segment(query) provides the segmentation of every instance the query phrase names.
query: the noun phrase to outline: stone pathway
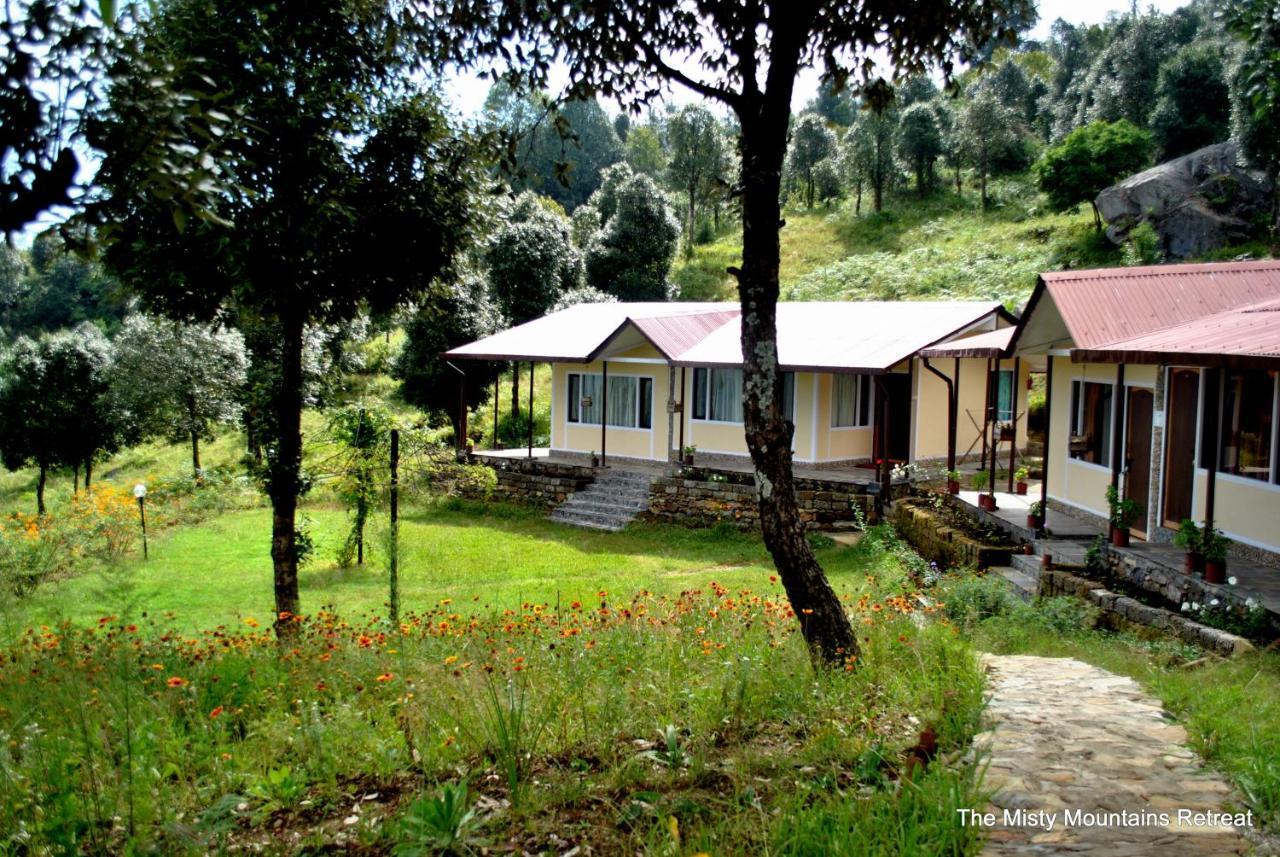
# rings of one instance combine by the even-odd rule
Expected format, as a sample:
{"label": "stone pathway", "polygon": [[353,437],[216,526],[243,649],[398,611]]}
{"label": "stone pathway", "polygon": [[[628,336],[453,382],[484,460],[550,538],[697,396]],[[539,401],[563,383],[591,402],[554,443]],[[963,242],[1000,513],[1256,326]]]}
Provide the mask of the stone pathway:
{"label": "stone pathway", "polygon": [[1226,780],[1203,767],[1194,753],[1185,746],[1186,732],[1166,716],[1159,701],[1147,695],[1136,682],[1071,658],[985,655],[984,662],[990,677],[989,729],[976,737],[975,747],[988,753],[987,785],[995,792],[986,816],[978,821],[989,834],[983,857],[1014,855],[1091,854],[1119,857],[1246,854],[1250,846],[1232,819],[1180,816],[1180,811],[1200,814],[1244,811]]}

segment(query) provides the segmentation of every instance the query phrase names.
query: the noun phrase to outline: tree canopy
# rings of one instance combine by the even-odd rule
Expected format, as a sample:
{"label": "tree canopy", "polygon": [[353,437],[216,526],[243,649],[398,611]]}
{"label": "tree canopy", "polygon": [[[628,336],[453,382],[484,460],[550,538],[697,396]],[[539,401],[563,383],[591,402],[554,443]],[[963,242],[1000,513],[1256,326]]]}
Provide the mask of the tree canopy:
{"label": "tree canopy", "polygon": [[1148,164],[1152,144],[1151,135],[1126,120],[1114,122],[1095,122],[1074,131],[1059,144],[1046,150],[1036,167],[1038,186],[1046,194],[1050,206],[1056,210],[1067,210],[1087,200],[1093,209],[1096,229],[1101,230],[1101,220],[1094,200],[1099,193],[1118,179],[1138,171]]}

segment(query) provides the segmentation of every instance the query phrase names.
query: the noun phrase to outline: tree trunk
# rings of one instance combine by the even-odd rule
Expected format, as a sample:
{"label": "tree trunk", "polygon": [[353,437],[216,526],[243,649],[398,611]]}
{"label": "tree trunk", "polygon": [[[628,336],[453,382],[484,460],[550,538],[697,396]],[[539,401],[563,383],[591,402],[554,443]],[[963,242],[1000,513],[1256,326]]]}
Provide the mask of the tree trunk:
{"label": "tree trunk", "polygon": [[790,98],[789,86],[786,93],[771,92],[759,104],[757,116],[749,109],[742,110],[743,262],[739,278],[744,385],[744,420],[746,441],[753,462],[762,533],[816,664],[839,665],[857,653],[856,639],[845,611],[813,554],[800,518],[793,477],[790,427],[781,410],[781,379],[778,367],[776,318],[779,284],[781,208],[779,198]]}
{"label": "tree trunk", "polygon": [[80,468],[78,464],[73,465],[73,495],[79,493],[80,472]]}
{"label": "tree trunk", "polygon": [[85,458],[84,467],[84,489],[86,493],[91,493],[92,465],[92,457],[90,456]]}
{"label": "tree trunk", "polygon": [[686,254],[691,256],[693,252],[693,248],[696,225],[696,183],[691,182],[688,187],[688,239],[686,247]]}
{"label": "tree trunk", "polygon": [[855,183],[856,192],[855,209],[855,216],[859,216],[861,207],[863,186],[862,178],[860,176]]}
{"label": "tree trunk", "polygon": [[37,509],[38,516],[44,516],[46,513],[46,508],[44,496],[47,477],[47,465],[43,462],[39,463],[38,477],[36,489]]}
{"label": "tree trunk", "polygon": [[202,484],[202,480],[199,445],[199,433],[197,428],[195,396],[189,394],[187,398],[188,422],[191,427],[190,434],[192,460],[193,478],[198,484]]}
{"label": "tree trunk", "polygon": [[881,171],[873,178],[873,207],[875,212],[878,213],[882,212],[884,175]]}
{"label": "tree trunk", "polygon": [[925,169],[922,161],[918,161],[916,165],[916,182],[917,194],[919,198],[924,198],[925,194]]}
{"label": "tree trunk", "polygon": [[[1095,232],[1101,232],[1101,220],[1099,211],[1094,200],[1091,198],[1090,203],[1094,218]],[[1277,198],[1280,198],[1279,194]]]}
{"label": "tree trunk", "polygon": [[989,203],[987,189],[987,166],[985,162],[980,166],[980,182],[981,204],[983,211],[989,207]]}
{"label": "tree trunk", "polygon": [[304,326],[300,317],[281,320],[282,347],[281,351],[280,382],[273,398],[278,435],[274,460],[270,462],[269,494],[272,505],[273,521],[271,554],[273,562],[276,617],[274,625],[278,639],[285,641],[297,637],[298,627],[292,619],[299,614],[296,515],[300,485],[301,453],[301,414],[303,402],[302,355]]}
{"label": "tree trunk", "polygon": [[960,163],[957,159],[954,169],[955,186],[957,195],[961,195],[962,191],[961,168]]}

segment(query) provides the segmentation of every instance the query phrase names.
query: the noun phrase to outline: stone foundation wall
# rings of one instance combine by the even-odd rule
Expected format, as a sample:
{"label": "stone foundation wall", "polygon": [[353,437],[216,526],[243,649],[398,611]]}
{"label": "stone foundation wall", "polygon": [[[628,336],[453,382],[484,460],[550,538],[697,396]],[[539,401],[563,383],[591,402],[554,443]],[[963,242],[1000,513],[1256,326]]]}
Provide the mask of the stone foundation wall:
{"label": "stone foundation wall", "polygon": [[[758,526],[759,518],[754,483],[738,478],[699,476],[657,477],[651,485],[649,510],[641,515],[641,519],[697,526],[726,522],[745,528]],[[854,504],[858,506],[867,520],[874,519],[874,494],[869,493],[867,485],[824,482],[800,478],[796,480],[797,496],[802,520],[814,528],[828,527],[843,522],[855,520]]]}
{"label": "stone foundation wall", "polygon": [[1177,613],[1160,608],[1146,605],[1134,599],[1106,590],[1102,584],[1077,576],[1065,571],[1043,569],[1039,575],[1038,596],[1057,596],[1070,595],[1084,598],[1098,607],[1101,612],[1111,618],[1168,632],[1185,641],[1220,655],[1231,656],[1252,650],[1253,646],[1242,637],[1192,621]]}
{"label": "stone foundation wall", "polygon": [[894,504],[890,513],[890,519],[898,532],[925,558],[938,563],[942,567],[974,566],[981,569],[996,565],[1008,565],[1013,548],[1007,546],[985,545],[975,540],[965,533],[948,526],[929,510],[910,503],[899,502]]}
{"label": "stone foundation wall", "polygon": [[493,496],[498,499],[521,504],[553,508],[593,481],[595,471],[588,465],[581,465],[550,463],[536,459],[503,459],[492,463],[498,479]]}

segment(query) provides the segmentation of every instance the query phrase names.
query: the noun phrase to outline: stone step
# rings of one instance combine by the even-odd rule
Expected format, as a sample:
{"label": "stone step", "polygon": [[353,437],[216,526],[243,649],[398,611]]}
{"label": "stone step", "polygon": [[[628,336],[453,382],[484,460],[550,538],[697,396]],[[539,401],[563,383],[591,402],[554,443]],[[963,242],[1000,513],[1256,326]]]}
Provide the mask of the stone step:
{"label": "stone step", "polygon": [[1037,555],[1014,554],[1011,558],[1010,566],[1034,580],[1038,580],[1041,567],[1041,557]]}
{"label": "stone step", "polygon": [[1009,583],[1015,594],[1024,601],[1029,601],[1035,597],[1037,590],[1037,581],[1022,572],[1009,566],[993,566],[988,571],[999,576]]}
{"label": "stone step", "polygon": [[549,516],[549,520],[555,522],[573,526],[615,532],[621,531],[625,526],[627,522],[616,518],[587,516],[576,513],[557,510]]}
{"label": "stone step", "polygon": [[631,514],[644,511],[649,507],[646,499],[629,500],[621,500],[614,498],[603,498],[593,495],[578,494],[568,500],[559,507],[560,509],[608,512],[615,512],[621,514]]}
{"label": "stone step", "polygon": [[633,520],[635,515],[631,513],[612,510],[606,511],[576,508],[566,509],[560,506],[552,515],[553,519],[560,519],[569,523],[569,519],[594,522],[608,525],[623,526]]}
{"label": "stone step", "polygon": [[605,473],[597,473],[593,485],[612,487],[616,486],[625,487],[633,487],[647,491],[653,478],[645,474],[629,473]]}

